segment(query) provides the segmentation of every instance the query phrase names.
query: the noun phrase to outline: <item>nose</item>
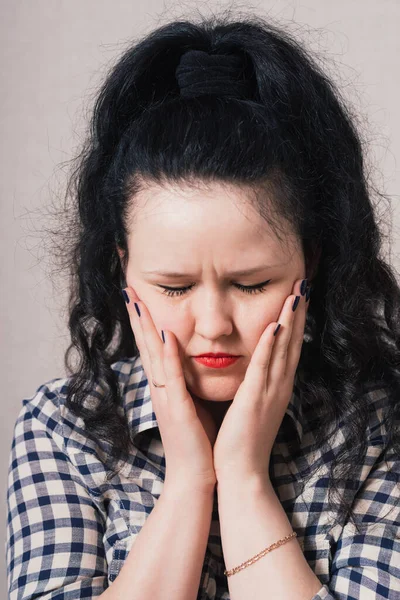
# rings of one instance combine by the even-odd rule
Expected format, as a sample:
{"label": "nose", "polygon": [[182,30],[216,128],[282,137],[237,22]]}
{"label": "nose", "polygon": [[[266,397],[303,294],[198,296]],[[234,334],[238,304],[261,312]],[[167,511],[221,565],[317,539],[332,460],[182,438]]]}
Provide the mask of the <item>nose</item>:
{"label": "nose", "polygon": [[205,338],[212,340],[217,339],[223,335],[227,336],[231,334],[234,328],[231,311],[228,303],[222,299],[208,300],[196,310],[195,321],[195,330],[196,334]]}

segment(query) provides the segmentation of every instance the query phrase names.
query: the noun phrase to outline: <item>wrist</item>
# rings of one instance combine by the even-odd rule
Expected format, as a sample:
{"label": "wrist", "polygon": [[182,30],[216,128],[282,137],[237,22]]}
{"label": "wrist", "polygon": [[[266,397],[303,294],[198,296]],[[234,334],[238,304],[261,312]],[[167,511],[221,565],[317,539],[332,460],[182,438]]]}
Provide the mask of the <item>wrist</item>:
{"label": "wrist", "polygon": [[217,494],[223,493],[239,495],[254,495],[274,493],[275,495],[275,491],[269,477],[263,479],[259,476],[255,477],[243,478],[239,476],[233,480],[233,478],[219,479],[217,483]]}
{"label": "wrist", "polygon": [[209,498],[213,499],[216,488],[216,484],[202,484],[198,482],[194,482],[178,480],[166,479],[163,488],[162,493],[164,496],[173,497],[174,499],[191,497],[191,501],[196,498],[202,498],[206,499]]}

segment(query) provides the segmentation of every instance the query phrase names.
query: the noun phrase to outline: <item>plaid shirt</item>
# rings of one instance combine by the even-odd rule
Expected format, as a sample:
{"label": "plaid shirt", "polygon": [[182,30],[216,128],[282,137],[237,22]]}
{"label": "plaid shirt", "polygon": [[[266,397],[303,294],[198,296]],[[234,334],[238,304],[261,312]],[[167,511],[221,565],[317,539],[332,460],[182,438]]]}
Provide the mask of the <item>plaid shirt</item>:
{"label": "plaid shirt", "polygon": [[[124,403],[118,408],[125,416],[134,434],[135,451],[118,475],[107,482],[103,459],[107,456],[107,443],[93,443],[85,435],[84,423],[64,407],[68,378],[52,380],[39,387],[33,397],[24,399],[15,426],[8,471],[6,557],[9,600],[68,600],[97,598],[116,579],[136,538],[162,492],[165,475],[165,456],[141,360],[138,356],[117,362],[112,367],[118,375]],[[270,467],[271,481],[295,531],[308,563],[321,582],[321,589],[311,600],[400,599],[400,508],[391,506],[398,495],[396,484],[400,479],[400,460],[392,455],[387,463],[380,460],[386,439],[381,422],[386,395],[377,385],[366,394],[370,409],[367,456],[358,471],[356,490],[351,491],[354,509],[363,527],[362,533],[357,533],[349,522],[338,524],[326,510],[328,468],[333,455],[339,451],[344,441],[341,427],[335,428],[331,436],[330,451],[310,454],[308,450],[313,440],[312,431],[308,429],[307,411],[313,409],[300,403],[296,377],[293,394],[272,452]],[[216,492],[212,520],[205,554],[197,600],[230,600],[221,545]],[[288,441],[299,443],[300,455],[292,461]],[[311,468],[314,474],[302,489],[301,474],[309,473]],[[89,397],[97,401],[101,392],[95,390]],[[373,523],[379,517],[384,517],[377,525]],[[388,465],[394,470],[388,474]]]}

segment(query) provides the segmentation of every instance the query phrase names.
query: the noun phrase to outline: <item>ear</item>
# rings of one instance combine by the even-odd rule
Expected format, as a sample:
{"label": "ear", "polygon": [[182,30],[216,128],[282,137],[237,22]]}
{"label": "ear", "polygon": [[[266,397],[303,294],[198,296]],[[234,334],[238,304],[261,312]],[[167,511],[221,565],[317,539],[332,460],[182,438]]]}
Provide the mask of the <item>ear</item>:
{"label": "ear", "polygon": [[119,255],[121,261],[123,258],[125,253],[124,252],[117,244],[116,248],[117,246],[117,251]]}
{"label": "ear", "polygon": [[120,281],[121,288],[125,288],[127,287],[127,283],[125,277],[123,260],[124,258],[125,253],[117,244],[116,248],[120,259],[121,273],[121,283]]}

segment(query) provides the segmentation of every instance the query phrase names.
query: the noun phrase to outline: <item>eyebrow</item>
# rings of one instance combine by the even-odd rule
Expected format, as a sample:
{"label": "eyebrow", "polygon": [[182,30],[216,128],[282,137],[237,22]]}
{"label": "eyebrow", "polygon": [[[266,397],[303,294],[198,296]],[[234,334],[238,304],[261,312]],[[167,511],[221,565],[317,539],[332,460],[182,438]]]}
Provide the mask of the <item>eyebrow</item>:
{"label": "eyebrow", "polygon": [[[227,273],[228,276],[243,276],[248,275],[259,272],[279,266],[280,265],[263,265],[243,270],[238,270]],[[142,271],[143,274],[155,274],[161,276],[173,278],[187,278],[194,277],[192,274],[188,273],[173,272],[158,270],[152,270],[148,271]]]}

